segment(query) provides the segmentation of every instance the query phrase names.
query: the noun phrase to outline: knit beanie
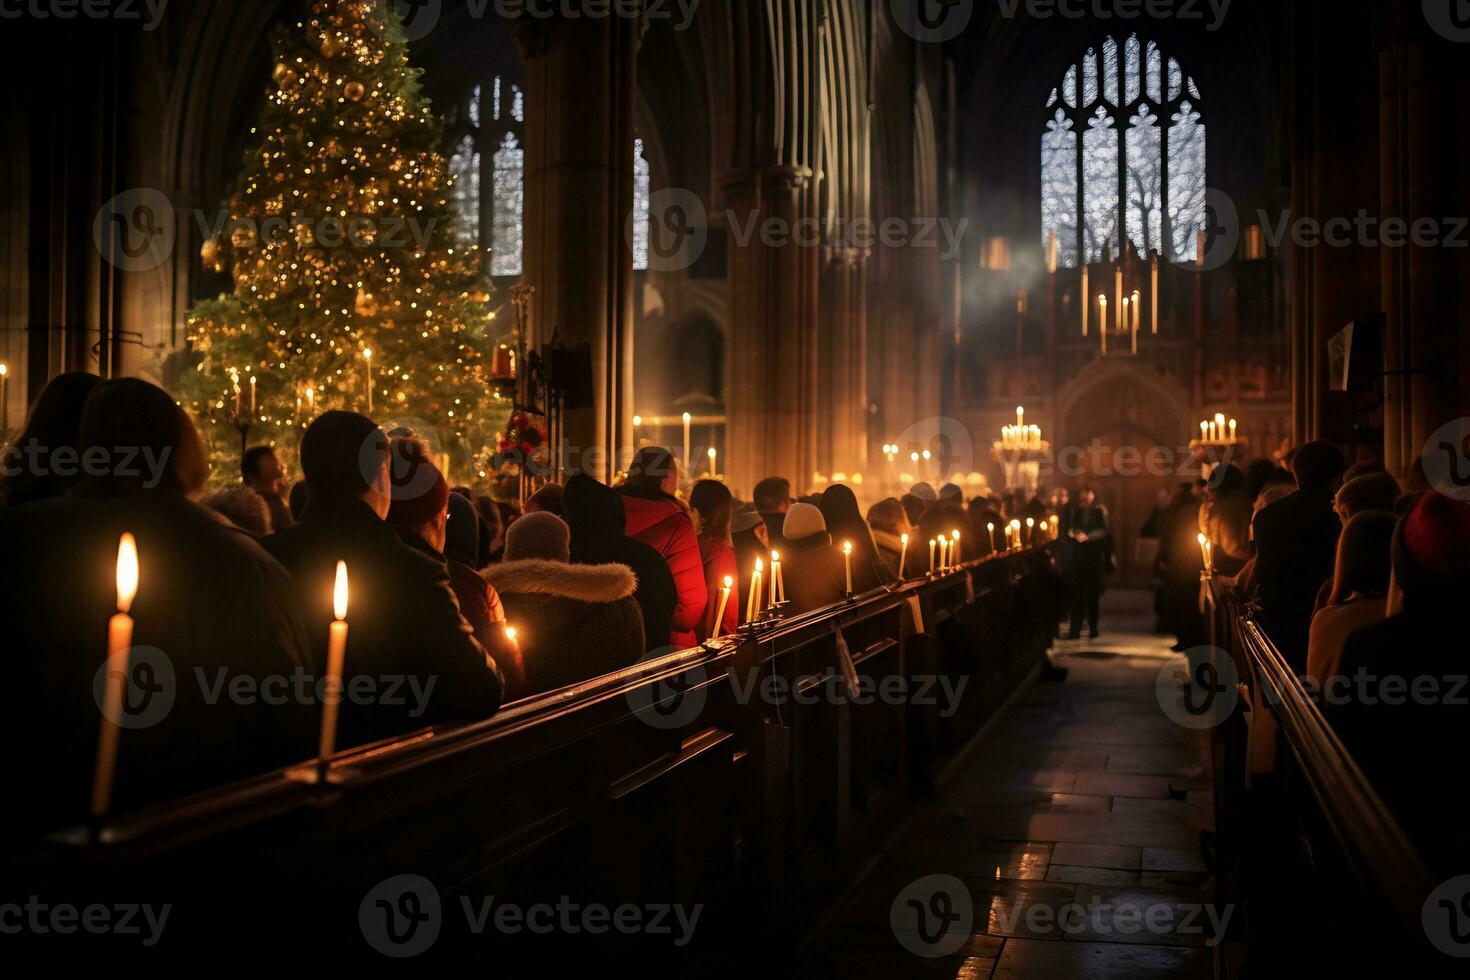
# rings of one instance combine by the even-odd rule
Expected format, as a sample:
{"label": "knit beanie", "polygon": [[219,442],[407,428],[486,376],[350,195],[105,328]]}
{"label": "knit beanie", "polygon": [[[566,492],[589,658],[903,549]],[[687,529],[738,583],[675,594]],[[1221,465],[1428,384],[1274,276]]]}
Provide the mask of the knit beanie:
{"label": "knit beanie", "polygon": [[791,506],[785,517],[783,528],[783,536],[789,543],[828,532],[825,519],[819,508],[810,504],[796,503]]}
{"label": "knit beanie", "polygon": [[1470,503],[1458,501],[1430,490],[1400,522],[1395,540],[1393,557],[1395,577],[1409,602],[1440,597],[1462,597],[1470,586]]}
{"label": "knit beanie", "polygon": [[570,532],[566,523],[558,516],[543,512],[525,514],[511,525],[506,535],[505,561],[536,559],[565,563],[570,562]]}

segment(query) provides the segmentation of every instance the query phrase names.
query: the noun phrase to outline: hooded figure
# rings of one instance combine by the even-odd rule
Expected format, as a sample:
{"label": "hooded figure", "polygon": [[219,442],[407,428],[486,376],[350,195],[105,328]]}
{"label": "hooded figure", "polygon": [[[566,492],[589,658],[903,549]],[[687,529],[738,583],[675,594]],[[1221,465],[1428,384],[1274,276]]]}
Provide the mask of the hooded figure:
{"label": "hooded figure", "polygon": [[[692,519],[682,503],[672,495],[679,485],[678,463],[667,449],[649,447],[639,451],[629,469],[628,479],[620,490],[625,510],[627,534],[651,547],[663,557],[675,582],[677,598],[668,642],[679,648],[693,647],[699,642],[696,632],[705,611],[707,599],[703,562]],[[649,642],[661,642],[656,637]]]}
{"label": "hooded figure", "polygon": [[645,641],[655,647],[663,646],[671,634],[673,614],[678,599],[673,578],[666,561],[653,548],[626,535],[623,499],[615,490],[584,474],[580,474],[568,480],[563,497],[564,517],[571,534],[570,550],[572,563],[582,565],[622,564],[630,567],[637,580],[635,599],[641,611]]}
{"label": "hooded figure", "polygon": [[[791,506],[785,517],[785,544],[781,551],[782,573],[790,614],[799,614],[843,601],[847,589],[844,556],[833,543],[820,508],[799,502]],[[854,587],[856,587],[856,564],[854,570]]]}
{"label": "hooded figure", "polygon": [[896,580],[896,575],[879,555],[872,530],[864,518],[856,497],[850,488],[842,484],[833,484],[824,491],[819,508],[822,512],[827,531],[840,551],[844,543],[852,543],[853,589],[856,594],[865,594]]}
{"label": "hooded figure", "polygon": [[525,515],[508,530],[505,562],[488,567],[482,574],[501,596],[510,626],[515,628],[531,696],[601,676],[635,664],[645,653],[641,611],[633,597],[638,583],[631,569],[621,564],[581,565],[570,563],[570,530],[562,519],[545,512]]}

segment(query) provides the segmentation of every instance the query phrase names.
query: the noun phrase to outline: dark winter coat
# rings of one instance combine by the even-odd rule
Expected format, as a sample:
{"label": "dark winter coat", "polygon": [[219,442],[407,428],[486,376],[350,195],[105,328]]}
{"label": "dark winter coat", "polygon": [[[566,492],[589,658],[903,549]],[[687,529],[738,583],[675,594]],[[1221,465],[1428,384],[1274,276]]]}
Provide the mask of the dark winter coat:
{"label": "dark winter coat", "polygon": [[591,679],[633,665],[643,657],[646,649],[640,610],[633,597],[638,583],[630,568],[622,565],[581,565],[531,559],[490,566],[481,575],[498,591],[506,610],[507,622],[516,629],[530,695],[539,694]]}
{"label": "dark winter coat", "polygon": [[7,633],[3,644],[11,702],[0,719],[0,740],[8,748],[7,781],[24,805],[7,807],[3,823],[29,832],[85,821],[97,745],[99,713],[93,686],[106,659],[109,618],[117,611],[116,568],[120,536],[127,531],[136,537],[140,568],[138,593],[131,609],[134,651],[130,680],[145,686],[129,692],[130,717],[140,723],[162,710],[157,720],[121,732],[113,801],[115,812],[174,797],[306,760],[316,751],[317,706],[290,696],[282,706],[228,694],[231,679],[259,692],[266,681],[289,684],[295,673],[314,669],[307,627],[291,577],[250,537],[184,497],[164,491],[123,493],[85,480],[63,497],[0,510],[0,609]]}
{"label": "dark winter coat", "polygon": [[627,535],[623,497],[611,488],[585,475],[576,475],[568,481],[563,497],[563,516],[571,532],[571,558],[574,564],[590,565],[619,564],[631,568],[638,581],[634,597],[641,609],[645,642],[654,648],[666,645],[671,637],[674,611],[678,601],[674,578],[665,559],[650,546]]}
{"label": "dark winter coat", "polygon": [[444,562],[408,545],[360,499],[320,500],[313,496],[300,524],[266,538],[263,545],[293,574],[305,606],[318,662],[324,665],[336,564],[339,559],[347,563],[350,600],[347,619],[349,630],[344,669],[344,690],[352,692],[355,678],[361,689],[396,694],[391,704],[383,697],[343,698],[337,744],[341,749],[439,723],[479,721],[492,715],[501,705],[504,685],[500,671],[461,614]]}
{"label": "dark winter coat", "polygon": [[1326,489],[1297,491],[1264,508],[1255,516],[1254,533],[1257,554],[1254,577],[1260,609],[1259,622],[1295,670],[1305,672],[1310,625],[1319,588],[1334,572],[1337,542],[1342,525],[1334,510],[1332,493]]}
{"label": "dark winter coat", "polygon": [[626,516],[627,535],[650,546],[664,558],[674,579],[677,602],[674,609],[669,643],[680,648],[692,647],[699,642],[695,634],[706,609],[707,597],[702,558],[692,520],[682,504],[672,497],[663,496],[653,499],[623,493],[622,497]]}
{"label": "dark winter coat", "polygon": [[787,615],[795,615],[821,608],[842,601],[846,594],[844,556],[832,542],[830,535],[824,532],[799,539],[787,539],[781,553],[783,567],[783,578],[788,602]]}

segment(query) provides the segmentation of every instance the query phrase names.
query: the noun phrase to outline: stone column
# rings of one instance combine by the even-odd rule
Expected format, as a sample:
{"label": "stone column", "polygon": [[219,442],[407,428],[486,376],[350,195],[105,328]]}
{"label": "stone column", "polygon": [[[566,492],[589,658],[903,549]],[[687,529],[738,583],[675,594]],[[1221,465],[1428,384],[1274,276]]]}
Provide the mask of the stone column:
{"label": "stone column", "polygon": [[524,281],[534,286],[532,347],[548,344],[555,334],[570,348],[590,349],[592,365],[591,406],[567,412],[565,429],[571,470],[585,470],[604,480],[614,472],[619,450],[631,445],[633,321],[632,254],[625,227],[633,205],[633,157],[638,48],[643,21],[614,15],[599,19],[561,16],[519,22],[514,36],[526,66],[525,245]]}

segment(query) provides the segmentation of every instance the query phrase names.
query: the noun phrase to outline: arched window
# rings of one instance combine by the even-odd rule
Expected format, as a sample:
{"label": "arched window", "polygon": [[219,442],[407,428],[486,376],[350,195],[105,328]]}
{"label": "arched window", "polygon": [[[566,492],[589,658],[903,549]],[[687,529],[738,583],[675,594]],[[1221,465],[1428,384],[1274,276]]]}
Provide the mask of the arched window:
{"label": "arched window", "polygon": [[1055,235],[1058,267],[1071,267],[1118,258],[1125,242],[1142,258],[1156,252],[1178,262],[1194,258],[1196,237],[1204,227],[1206,191],[1206,132],[1199,89],[1174,57],[1167,57],[1155,43],[1131,36],[1120,46],[1111,36],[1068,68],[1060,85],[1051,91],[1047,104],[1048,119],[1041,140],[1041,220],[1044,249]]}
{"label": "arched window", "polygon": [[[489,254],[491,276],[512,277],[522,274],[524,245],[524,94],[519,86],[497,75],[490,84],[489,117],[484,118],[483,86],[477,84],[463,105],[451,108],[446,120],[446,134],[450,150],[449,168],[454,181],[450,194],[458,222],[458,233],[465,242],[477,244]],[[634,142],[634,270],[642,271],[648,268],[650,169],[641,139]],[[492,189],[487,201],[481,189],[488,185]]]}

